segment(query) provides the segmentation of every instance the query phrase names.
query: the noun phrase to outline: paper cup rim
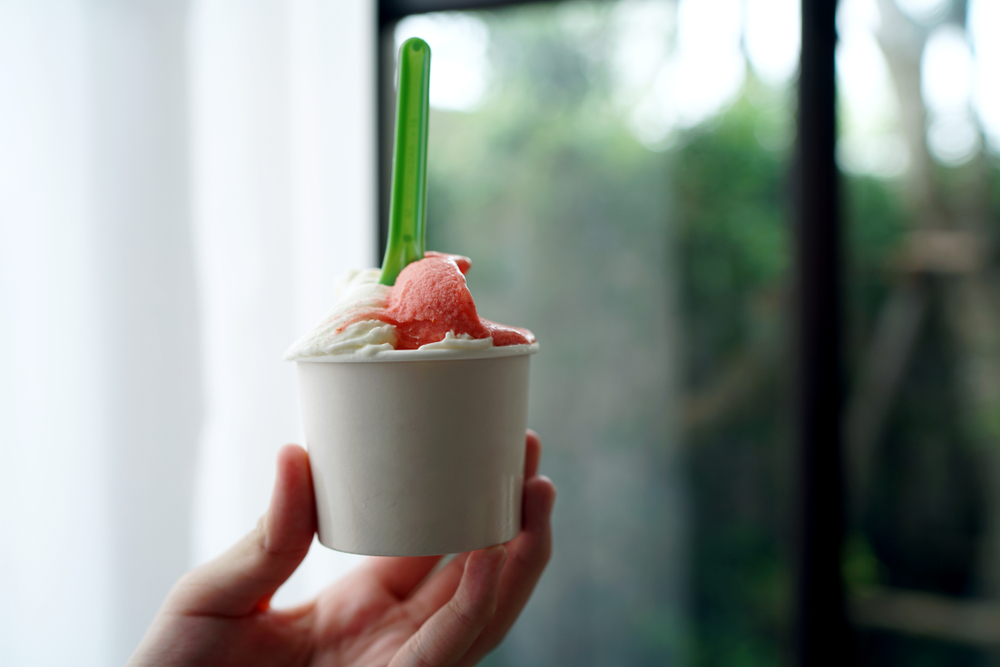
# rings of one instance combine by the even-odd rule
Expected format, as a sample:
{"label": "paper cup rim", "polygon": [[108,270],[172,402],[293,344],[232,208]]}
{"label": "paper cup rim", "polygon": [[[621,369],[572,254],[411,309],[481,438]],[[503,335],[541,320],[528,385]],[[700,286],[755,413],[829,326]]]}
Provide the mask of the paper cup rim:
{"label": "paper cup rim", "polygon": [[381,351],[369,356],[354,354],[324,355],[304,357],[297,357],[291,360],[300,363],[352,363],[397,362],[437,360],[441,361],[500,358],[535,354],[539,349],[539,344],[535,342],[530,344],[496,346],[483,349],[465,350],[458,349],[402,350],[389,350]]}

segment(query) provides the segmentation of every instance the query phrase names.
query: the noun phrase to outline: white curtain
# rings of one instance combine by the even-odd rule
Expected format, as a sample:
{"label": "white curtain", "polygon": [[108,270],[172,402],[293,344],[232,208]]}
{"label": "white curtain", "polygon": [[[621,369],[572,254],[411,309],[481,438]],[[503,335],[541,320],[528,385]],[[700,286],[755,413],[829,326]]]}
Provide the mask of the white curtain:
{"label": "white curtain", "polygon": [[[173,581],[188,568],[220,552],[253,526],[269,500],[275,452],[284,442],[301,442],[292,365],[280,361],[284,348],[327,310],[334,276],[345,269],[375,262],[374,65],[375,10],[373,0],[31,0],[0,0],[0,566],[5,600],[0,609],[0,665],[120,665],[132,651]],[[275,601],[287,604],[306,597],[353,565],[355,559],[317,547]]]}

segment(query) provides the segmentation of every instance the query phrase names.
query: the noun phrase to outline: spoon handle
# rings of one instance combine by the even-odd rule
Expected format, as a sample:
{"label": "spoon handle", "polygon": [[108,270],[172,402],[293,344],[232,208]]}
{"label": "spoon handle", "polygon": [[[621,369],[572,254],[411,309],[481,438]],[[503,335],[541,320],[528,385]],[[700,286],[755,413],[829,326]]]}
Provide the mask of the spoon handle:
{"label": "spoon handle", "polygon": [[430,47],[420,38],[411,38],[403,43],[399,52],[395,136],[394,143],[388,241],[382,267],[380,284],[393,285],[398,275],[409,263],[422,259],[425,251],[426,177],[430,59]]}

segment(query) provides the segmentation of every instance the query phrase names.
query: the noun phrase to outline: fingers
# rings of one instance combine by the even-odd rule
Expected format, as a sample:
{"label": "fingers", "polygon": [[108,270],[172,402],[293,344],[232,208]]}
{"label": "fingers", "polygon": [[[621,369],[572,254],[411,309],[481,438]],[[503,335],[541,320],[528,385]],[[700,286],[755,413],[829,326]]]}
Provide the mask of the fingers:
{"label": "fingers", "polygon": [[522,532],[507,545],[509,556],[507,564],[501,576],[497,609],[491,621],[474,643],[458,665],[473,665],[499,644],[510,628],[527,602],[551,556],[552,542],[550,519],[556,493],[552,482],[543,475],[526,480],[524,495],[524,519]]}
{"label": "fingers", "polygon": [[[500,578],[497,608],[491,620],[459,661],[458,665],[472,665],[479,661],[503,639],[527,602],[551,555],[552,543],[550,518],[555,499],[555,489],[550,480],[537,474],[541,450],[537,436],[530,431],[527,437],[522,532],[507,545],[509,557]],[[463,559],[468,553],[457,557],[423,585],[409,600],[416,618],[425,618],[447,602],[459,586],[465,564]]]}
{"label": "fingers", "polygon": [[278,454],[276,479],[269,509],[253,531],[218,558],[190,572],[180,580],[166,602],[166,607],[173,612],[194,615],[241,616],[266,608],[271,597],[280,585],[291,575],[307,554],[316,528],[315,504],[308,456],[302,448],[287,444]]}
{"label": "fingers", "polygon": [[533,431],[529,429],[526,434],[526,449],[524,474],[526,480],[534,477],[537,473],[541,456],[541,444],[538,435]]}
{"label": "fingers", "polygon": [[432,616],[421,627],[402,647],[390,663],[390,667],[409,667],[448,666],[453,665],[468,651],[496,611],[498,599],[498,587],[508,552],[501,544],[484,550],[472,552],[465,562],[460,582],[452,597]]}
{"label": "fingers", "polygon": [[451,599],[458,587],[463,576],[467,560],[470,552],[457,555],[419,589],[408,602],[413,617],[422,623]]}
{"label": "fingers", "polygon": [[371,576],[389,592],[400,600],[406,599],[412,592],[427,576],[440,560],[442,556],[427,556],[425,557],[376,557],[369,559],[363,568],[362,574]]}

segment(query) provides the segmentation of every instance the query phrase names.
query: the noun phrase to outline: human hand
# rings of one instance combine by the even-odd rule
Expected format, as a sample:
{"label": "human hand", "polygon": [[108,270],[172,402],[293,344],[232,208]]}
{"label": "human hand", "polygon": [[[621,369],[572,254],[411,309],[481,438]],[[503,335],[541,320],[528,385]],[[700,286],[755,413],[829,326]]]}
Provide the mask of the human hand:
{"label": "human hand", "polygon": [[547,478],[536,474],[542,450],[536,434],[527,432],[522,531],[511,542],[458,556],[428,578],[441,556],[409,558],[373,557],[306,604],[287,610],[270,609],[269,600],[305,558],[317,527],[308,455],[299,446],[287,445],[278,453],[277,476],[270,506],[254,530],[220,557],[184,575],[173,588],[130,661],[129,666],[232,665],[432,667],[475,664],[502,640],[526,603],[551,554],[550,517],[556,489]]}

